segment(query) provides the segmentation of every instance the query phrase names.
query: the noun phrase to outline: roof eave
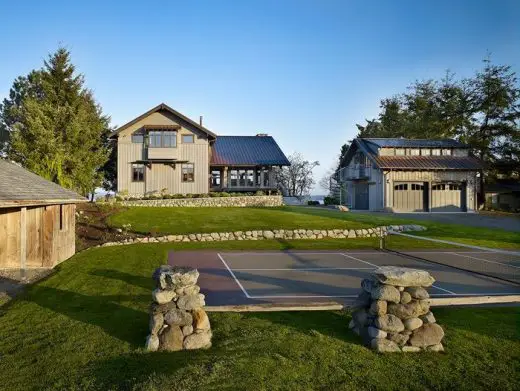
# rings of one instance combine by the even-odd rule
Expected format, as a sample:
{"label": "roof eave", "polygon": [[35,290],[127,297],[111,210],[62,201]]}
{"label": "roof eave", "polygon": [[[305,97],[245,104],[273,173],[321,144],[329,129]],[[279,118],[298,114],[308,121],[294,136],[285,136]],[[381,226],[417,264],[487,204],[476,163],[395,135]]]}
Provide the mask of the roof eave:
{"label": "roof eave", "polygon": [[64,204],[70,204],[85,203],[89,201],[86,199],[69,199],[65,200],[61,199],[50,199],[48,200],[0,200],[0,208],[14,208],[19,207],[38,206],[42,206]]}

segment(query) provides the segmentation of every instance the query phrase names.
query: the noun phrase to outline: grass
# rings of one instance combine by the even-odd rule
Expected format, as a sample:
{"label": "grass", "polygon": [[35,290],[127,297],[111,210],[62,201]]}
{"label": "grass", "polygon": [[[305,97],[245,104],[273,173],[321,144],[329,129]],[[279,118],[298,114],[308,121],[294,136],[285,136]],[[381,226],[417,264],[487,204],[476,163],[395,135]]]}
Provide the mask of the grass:
{"label": "grass", "polygon": [[[506,248],[515,249],[520,248],[520,237],[519,233],[502,230],[471,227],[462,225],[446,224],[430,221],[421,221],[386,215],[354,213],[341,213],[334,210],[301,207],[257,208],[169,208],[133,207],[120,212],[109,217],[109,223],[114,226],[121,226],[125,224],[131,224],[134,231],[142,233],[172,234],[237,231],[273,229],[356,229],[395,224],[418,224],[426,226],[428,230],[417,235],[494,248]],[[421,247],[419,242],[412,247]]]}
{"label": "grass", "polygon": [[[153,269],[165,261],[168,250],[175,249],[218,247],[222,249],[269,248],[336,248],[347,245],[345,240],[280,242],[274,241],[210,243],[149,244],[93,249],[78,254],[58,267],[55,274],[35,285],[0,310],[0,377],[4,390],[196,390],[217,390],[404,389],[518,389],[520,369],[520,310],[516,307],[435,309],[435,315],[446,331],[446,354],[378,355],[362,346],[360,340],[347,329],[350,314],[337,312],[281,313],[210,313],[214,335],[214,346],[206,351],[167,353],[147,353],[142,350],[148,326],[147,308],[150,302],[152,285],[150,276]],[[374,243],[368,239],[354,241],[367,247]]]}

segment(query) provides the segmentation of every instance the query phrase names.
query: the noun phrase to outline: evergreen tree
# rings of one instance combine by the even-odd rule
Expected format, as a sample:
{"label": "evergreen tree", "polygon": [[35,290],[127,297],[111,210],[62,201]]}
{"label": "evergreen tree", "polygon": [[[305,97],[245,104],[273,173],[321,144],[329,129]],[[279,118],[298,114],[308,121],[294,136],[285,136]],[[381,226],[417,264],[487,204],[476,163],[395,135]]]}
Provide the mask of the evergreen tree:
{"label": "evergreen tree", "polygon": [[9,99],[5,99],[0,109],[1,127],[9,134],[9,139],[6,143],[4,149],[10,159],[18,162],[31,171],[65,187],[75,190],[86,196],[102,183],[103,175],[100,169],[107,161],[109,150],[104,142],[104,137],[109,131],[109,117],[103,115],[101,107],[97,104],[91,91],[84,87],[84,76],[76,73],[75,68],[70,59],[70,54],[65,48],[60,48],[49,57],[41,70],[31,72],[27,77],[20,77],[14,82]]}

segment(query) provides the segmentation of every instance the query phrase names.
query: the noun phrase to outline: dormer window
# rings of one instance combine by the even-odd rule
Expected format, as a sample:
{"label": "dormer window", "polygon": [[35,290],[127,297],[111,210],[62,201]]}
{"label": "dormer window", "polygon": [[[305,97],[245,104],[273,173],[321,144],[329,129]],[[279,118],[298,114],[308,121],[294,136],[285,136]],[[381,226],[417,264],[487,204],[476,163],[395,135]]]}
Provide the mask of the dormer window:
{"label": "dormer window", "polygon": [[442,151],[442,155],[445,156],[451,156],[452,154],[452,153],[451,149],[443,149]]}
{"label": "dormer window", "polygon": [[407,151],[403,148],[397,148],[395,151],[395,155],[398,156],[405,156],[405,151]]}
{"label": "dormer window", "polygon": [[409,149],[409,155],[414,156],[419,156],[420,154],[420,150],[416,148],[414,149]]}
{"label": "dormer window", "polygon": [[431,152],[432,155],[435,156],[440,156],[441,154],[441,149],[432,149]]}

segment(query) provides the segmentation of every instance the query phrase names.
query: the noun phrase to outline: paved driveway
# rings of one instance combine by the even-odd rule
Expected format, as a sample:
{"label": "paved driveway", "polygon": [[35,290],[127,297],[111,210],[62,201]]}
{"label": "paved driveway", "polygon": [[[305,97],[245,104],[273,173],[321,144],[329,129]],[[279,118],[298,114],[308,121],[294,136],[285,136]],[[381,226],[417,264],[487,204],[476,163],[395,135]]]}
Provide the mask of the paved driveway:
{"label": "paved driveway", "polygon": [[515,217],[482,215],[475,213],[394,213],[384,213],[393,216],[418,220],[437,221],[443,223],[459,224],[468,226],[490,228],[497,228],[516,232],[520,232],[520,218]]}

